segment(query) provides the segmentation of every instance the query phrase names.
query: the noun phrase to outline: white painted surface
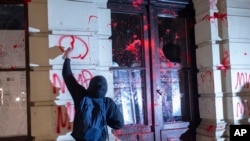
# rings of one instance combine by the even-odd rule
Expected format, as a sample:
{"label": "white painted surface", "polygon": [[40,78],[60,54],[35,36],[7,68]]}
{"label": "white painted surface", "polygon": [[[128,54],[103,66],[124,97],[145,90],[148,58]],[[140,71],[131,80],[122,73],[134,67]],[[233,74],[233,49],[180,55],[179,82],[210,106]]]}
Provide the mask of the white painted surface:
{"label": "white painted surface", "polygon": [[97,24],[98,18],[98,10],[96,6],[92,3],[76,1],[60,0],[49,0],[48,3],[48,22],[49,30],[67,30],[72,31],[70,30],[77,31],[89,31],[96,32],[98,28]]}

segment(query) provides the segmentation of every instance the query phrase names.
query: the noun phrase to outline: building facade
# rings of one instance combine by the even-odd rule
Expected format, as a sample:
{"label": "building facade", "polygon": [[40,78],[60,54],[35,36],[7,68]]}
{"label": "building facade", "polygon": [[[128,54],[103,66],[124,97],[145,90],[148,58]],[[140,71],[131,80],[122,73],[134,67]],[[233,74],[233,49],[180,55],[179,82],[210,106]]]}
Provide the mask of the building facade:
{"label": "building facade", "polygon": [[96,75],[104,75],[108,81],[108,91],[107,96],[114,100],[123,114],[125,125],[122,130],[113,130],[109,128],[109,140],[126,141],[171,141],[175,140],[192,141],[224,141],[229,140],[229,126],[236,124],[248,124],[249,112],[248,98],[249,86],[248,82],[249,48],[249,2],[245,0],[238,1],[230,0],[177,0],[173,1],[165,0],[29,0],[5,0],[1,3],[0,62],[1,77],[0,86],[1,111],[0,120],[0,139],[47,141],[51,140],[66,141],[72,141],[71,133],[74,119],[74,104],[61,76],[63,60],[62,55],[69,46],[73,49],[72,62],[72,68],[74,75],[79,83],[87,88],[89,80]]}

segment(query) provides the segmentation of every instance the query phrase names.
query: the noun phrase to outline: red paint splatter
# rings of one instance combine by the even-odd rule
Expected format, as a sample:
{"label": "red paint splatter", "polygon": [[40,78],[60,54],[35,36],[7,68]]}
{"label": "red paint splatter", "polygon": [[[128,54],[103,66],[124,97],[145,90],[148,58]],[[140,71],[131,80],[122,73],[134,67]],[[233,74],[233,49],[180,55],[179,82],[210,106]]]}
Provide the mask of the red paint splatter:
{"label": "red paint splatter", "polygon": [[118,24],[118,22],[113,22],[112,24],[113,28],[116,28]]}
{"label": "red paint splatter", "polygon": [[206,130],[207,132],[211,132],[213,130],[214,126],[213,125],[209,125]]}
{"label": "red paint splatter", "polygon": [[141,47],[141,40],[137,39],[138,40],[134,40],[134,42],[128,45],[125,50],[129,51],[134,54],[137,55],[137,50],[139,49],[137,49],[140,45]]}
{"label": "red paint splatter", "polygon": [[12,48],[17,48],[17,44],[16,44],[12,46],[14,47]]}
{"label": "red paint splatter", "polygon": [[141,9],[140,6],[143,2],[143,0],[133,0],[132,5],[134,8],[140,10]]}
{"label": "red paint splatter", "polygon": [[169,68],[173,68],[174,67],[174,63],[173,63],[169,61],[168,60],[167,65]]}
{"label": "red paint splatter", "polygon": [[149,25],[147,24],[145,25],[144,25],[143,29],[144,27],[144,31],[148,31],[149,27]]}
{"label": "red paint splatter", "polygon": [[216,66],[218,70],[220,70],[224,71],[225,75],[226,73],[226,71],[231,68],[230,67],[229,55],[228,51],[225,51],[224,54],[224,56],[222,60],[221,65]]}
{"label": "red paint splatter", "polygon": [[202,18],[202,22],[203,20],[206,21],[210,21],[218,19],[218,20],[225,21],[227,27],[228,23],[227,25],[227,14],[225,13],[220,14],[216,12],[213,12],[215,13],[211,16],[210,15],[206,15]]}

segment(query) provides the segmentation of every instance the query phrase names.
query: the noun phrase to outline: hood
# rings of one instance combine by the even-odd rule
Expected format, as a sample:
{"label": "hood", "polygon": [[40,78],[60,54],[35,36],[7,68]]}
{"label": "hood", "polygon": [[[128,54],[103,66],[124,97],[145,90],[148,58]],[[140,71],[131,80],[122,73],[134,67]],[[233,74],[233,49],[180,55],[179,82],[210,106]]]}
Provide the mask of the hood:
{"label": "hood", "polygon": [[101,76],[96,76],[94,77],[93,77],[90,81],[88,89],[89,96],[95,98],[101,98],[105,97],[108,87],[107,85],[107,81],[105,77]]}

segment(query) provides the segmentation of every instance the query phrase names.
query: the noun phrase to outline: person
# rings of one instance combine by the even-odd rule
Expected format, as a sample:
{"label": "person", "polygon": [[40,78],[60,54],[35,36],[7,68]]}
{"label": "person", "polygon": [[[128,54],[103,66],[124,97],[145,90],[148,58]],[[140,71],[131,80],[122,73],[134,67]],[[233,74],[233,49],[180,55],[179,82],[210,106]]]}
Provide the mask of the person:
{"label": "person", "polygon": [[[76,108],[80,108],[80,104],[85,96],[88,96],[92,98],[104,98],[104,101],[106,109],[106,122],[108,126],[114,129],[120,129],[122,128],[124,124],[124,120],[122,115],[118,107],[114,101],[110,98],[106,96],[108,85],[106,80],[105,77],[101,76],[102,75],[95,76],[91,79],[89,83],[89,87],[87,89],[78,83],[74,77],[71,70],[70,61],[70,55],[73,49],[69,48],[65,51],[65,52],[63,56],[64,60],[62,74],[63,78],[68,89],[71,95],[74,102],[75,108],[75,117],[73,123],[73,130],[71,134],[73,138],[77,141],[83,141],[82,137],[79,133],[79,127],[77,127],[81,121],[76,121],[82,119],[76,117],[81,117],[82,113]],[[103,131],[99,141],[103,141],[107,139],[109,137],[107,137],[105,129]]]}

